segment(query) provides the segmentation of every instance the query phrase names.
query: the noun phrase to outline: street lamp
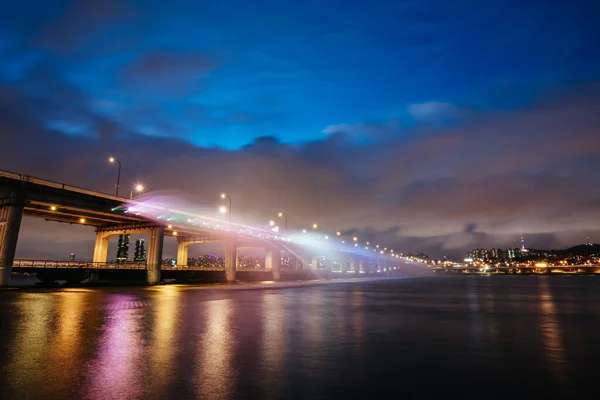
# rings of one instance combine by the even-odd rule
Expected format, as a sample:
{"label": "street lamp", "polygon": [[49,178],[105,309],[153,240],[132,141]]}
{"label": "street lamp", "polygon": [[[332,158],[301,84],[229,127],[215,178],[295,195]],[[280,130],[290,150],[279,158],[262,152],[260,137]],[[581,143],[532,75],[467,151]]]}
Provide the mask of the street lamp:
{"label": "street lamp", "polygon": [[275,224],[275,221],[271,220],[270,219],[269,224],[272,228]]}
{"label": "street lamp", "polygon": [[121,164],[119,160],[111,156],[110,158],[109,156],[109,162],[114,164],[116,162],[118,165],[118,172],[117,179],[115,187],[116,187],[116,194],[114,195],[118,196],[119,187],[121,171]]}
{"label": "street lamp", "polygon": [[279,218],[282,218],[282,216],[285,220],[285,231],[287,234],[288,228],[288,220],[287,215],[282,212],[279,212],[278,215]]}
{"label": "street lamp", "polygon": [[340,236],[341,234],[340,230],[339,232],[338,230],[336,233],[337,236]]}
{"label": "street lamp", "polygon": [[353,239],[354,242],[357,242],[358,241],[358,237],[354,236]]}
{"label": "street lamp", "polygon": [[138,193],[140,193],[144,191],[144,185],[140,183],[136,183],[131,189],[130,194],[130,200],[131,198],[132,200],[134,191]]}
{"label": "street lamp", "polygon": [[232,201],[230,195],[229,197],[226,193],[222,193],[221,196],[222,199],[228,199],[229,203],[228,214],[228,219],[230,223],[231,221],[232,205]]}
{"label": "street lamp", "polygon": [[316,230],[318,229],[318,224],[314,223],[313,222],[312,228]]}

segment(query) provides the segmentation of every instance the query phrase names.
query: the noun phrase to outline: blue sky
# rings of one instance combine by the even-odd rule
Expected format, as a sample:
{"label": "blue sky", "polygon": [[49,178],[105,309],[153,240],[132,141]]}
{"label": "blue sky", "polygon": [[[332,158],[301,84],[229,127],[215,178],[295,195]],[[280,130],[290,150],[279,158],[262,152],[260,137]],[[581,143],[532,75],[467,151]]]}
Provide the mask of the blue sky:
{"label": "blue sky", "polygon": [[[43,92],[50,89],[30,75],[49,74],[86,98],[85,109],[118,122],[125,130],[148,135],[180,137],[196,145],[237,149],[262,136],[273,136],[288,144],[323,139],[327,126],[344,124],[396,122],[407,130],[430,121],[439,112],[504,110],[525,107],[554,90],[596,80],[600,66],[595,16],[599,10],[595,2],[541,1],[374,1],[370,2],[324,1],[283,1],[256,2],[232,1],[42,2],[20,2],[9,6],[9,13],[3,13],[0,35],[0,80],[21,90]],[[57,114],[44,116],[51,126],[68,134],[94,134],[91,124],[82,118]],[[429,113],[414,115],[410,105],[423,103],[433,106]],[[56,92],[54,102],[69,102]],[[436,103],[454,106],[435,109]]]}
{"label": "blue sky", "polygon": [[[512,246],[522,230],[533,247],[563,247],[580,243],[588,236],[599,242],[600,187],[588,183],[600,180],[600,33],[597,23],[600,7],[597,1],[517,0],[409,1],[114,1],[21,1],[3,5],[0,21],[0,168],[110,192],[113,176],[105,161],[110,153],[124,160],[123,185],[142,179],[153,190],[178,190],[194,197],[199,203],[213,206],[215,192],[233,193],[237,207],[249,220],[271,220],[273,210],[285,210],[292,226],[299,230],[314,221],[333,232],[341,230],[406,251],[425,251],[437,256],[460,256],[473,247]],[[30,228],[21,241],[25,249],[40,249]],[[49,241],[45,258],[62,244]],[[60,254],[74,250],[67,245]],[[79,238],[65,233],[69,241]]]}

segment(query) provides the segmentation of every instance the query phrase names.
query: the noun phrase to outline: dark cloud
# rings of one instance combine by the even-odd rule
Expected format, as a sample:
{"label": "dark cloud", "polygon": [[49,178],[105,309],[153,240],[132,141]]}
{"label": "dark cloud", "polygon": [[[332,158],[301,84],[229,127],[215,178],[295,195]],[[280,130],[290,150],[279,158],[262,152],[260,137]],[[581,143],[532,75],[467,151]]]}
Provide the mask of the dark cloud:
{"label": "dark cloud", "polygon": [[109,30],[114,30],[117,23],[127,21],[135,15],[133,10],[124,1],[114,0],[72,0],[58,7],[58,13],[42,25],[34,40],[41,45],[61,53],[76,51],[83,45],[89,42],[94,36]]}
{"label": "dark cloud", "polygon": [[200,75],[214,68],[216,63],[204,54],[176,52],[153,52],[144,54],[141,58],[138,58],[125,70],[126,78],[131,79],[153,78],[167,74],[196,74]]}
{"label": "dark cloud", "polygon": [[[169,188],[188,193],[202,205],[216,204],[216,194],[226,190],[234,198],[238,215],[261,224],[281,210],[288,213],[291,227],[301,228],[316,222],[329,232],[337,230],[404,251],[424,251],[438,255],[459,256],[471,247],[490,246],[512,246],[522,229],[531,242],[541,245],[565,246],[580,242],[584,232],[598,234],[596,222],[600,216],[600,190],[596,184],[600,167],[600,138],[592,133],[600,126],[597,97],[587,96],[533,108],[508,118],[482,117],[467,127],[442,129],[409,135],[393,135],[368,145],[359,145],[343,135],[332,135],[324,140],[293,146],[282,143],[273,137],[264,137],[237,151],[199,148],[177,139],[141,136],[129,131],[126,135],[102,134],[91,137],[70,136],[49,131],[35,120],[6,109],[0,116],[0,133],[4,144],[0,149],[2,168],[110,192],[114,173],[105,162],[107,154],[116,154],[123,162],[123,180],[125,184],[141,178],[153,189]],[[89,112],[88,118],[94,121],[98,131],[123,129],[109,120]]]}

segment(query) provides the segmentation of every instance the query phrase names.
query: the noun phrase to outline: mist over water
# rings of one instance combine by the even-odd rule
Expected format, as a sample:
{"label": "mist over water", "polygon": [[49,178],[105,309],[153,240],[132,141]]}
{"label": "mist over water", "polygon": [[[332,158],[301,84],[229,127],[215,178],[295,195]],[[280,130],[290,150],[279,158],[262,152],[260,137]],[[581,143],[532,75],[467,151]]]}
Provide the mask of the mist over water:
{"label": "mist over water", "polygon": [[134,288],[82,288],[39,290],[9,290],[0,292],[0,385],[3,399],[184,399],[191,398],[214,399],[400,398],[440,396],[455,398],[577,398],[596,389],[592,369],[600,355],[597,339],[600,334],[600,278],[593,276],[510,276],[490,277],[468,276],[343,283],[297,288],[257,290],[227,290],[180,285]]}

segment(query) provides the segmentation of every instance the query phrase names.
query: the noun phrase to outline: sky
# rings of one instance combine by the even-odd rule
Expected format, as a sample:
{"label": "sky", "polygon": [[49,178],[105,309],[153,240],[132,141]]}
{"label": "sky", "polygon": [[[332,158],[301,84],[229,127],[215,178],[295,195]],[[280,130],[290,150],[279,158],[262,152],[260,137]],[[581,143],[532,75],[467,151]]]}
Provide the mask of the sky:
{"label": "sky", "polygon": [[[592,1],[533,0],[379,1],[133,1],[21,1],[3,5],[0,21],[0,169],[37,176],[105,192],[113,191],[115,168],[105,161],[112,154],[123,163],[123,188],[142,180],[151,192],[170,191],[216,208],[220,191],[231,193],[237,213],[260,224],[285,211],[291,228],[302,229],[316,222],[326,231],[340,231],[405,251],[460,258],[473,247],[517,247],[521,230],[529,247],[560,248],[600,239],[600,55],[599,3]],[[24,219],[17,257],[62,258],[70,251],[91,252],[93,232],[82,236],[79,228]]]}

